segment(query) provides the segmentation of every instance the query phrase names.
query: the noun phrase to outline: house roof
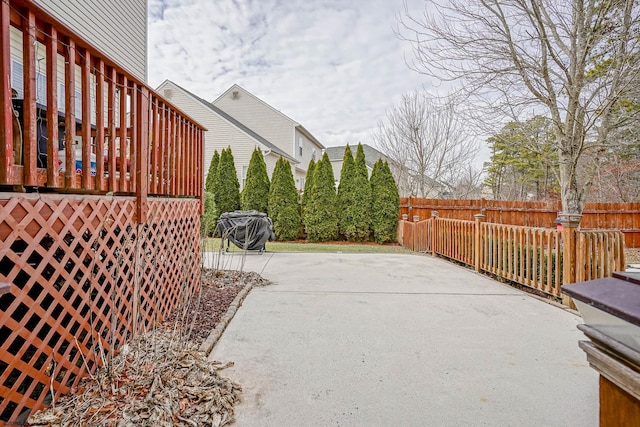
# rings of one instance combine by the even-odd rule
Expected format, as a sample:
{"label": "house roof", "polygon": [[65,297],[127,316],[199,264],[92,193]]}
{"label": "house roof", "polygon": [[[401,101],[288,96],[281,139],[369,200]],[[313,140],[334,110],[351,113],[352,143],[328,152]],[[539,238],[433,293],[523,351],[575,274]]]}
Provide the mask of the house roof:
{"label": "house roof", "polygon": [[259,143],[265,146],[273,152],[285,158],[294,163],[298,163],[300,162],[275,145],[222,110],[211,103],[198,96],[170,80],[166,80],[157,88],[159,88],[169,83],[181,90],[193,98],[231,124],[243,132],[251,137]]}
{"label": "house roof", "polygon": [[[362,144],[363,149],[365,156],[365,160],[368,167],[373,168],[374,164],[380,159],[387,161],[391,161],[385,155],[376,149],[366,144]],[[344,157],[346,146],[338,146],[334,147],[327,147],[325,150],[331,162],[332,161],[342,161]],[[353,146],[350,146],[355,157],[355,150],[357,149],[357,145]]]}
{"label": "house roof", "polygon": [[286,119],[310,140],[314,143],[321,149],[325,149],[325,146],[321,143],[305,128],[299,123],[288,116],[267,103],[250,92],[237,84],[233,84],[233,85],[212,102],[211,104],[215,104],[219,100],[223,98],[235,90],[240,90],[253,98],[268,108]]}

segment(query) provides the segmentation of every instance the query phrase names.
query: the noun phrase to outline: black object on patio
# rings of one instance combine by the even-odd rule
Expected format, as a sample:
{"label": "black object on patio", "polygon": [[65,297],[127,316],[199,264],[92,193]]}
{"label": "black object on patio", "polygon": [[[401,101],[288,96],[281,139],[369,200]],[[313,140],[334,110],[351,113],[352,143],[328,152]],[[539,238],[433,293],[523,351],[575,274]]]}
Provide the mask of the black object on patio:
{"label": "black object on patio", "polygon": [[238,211],[223,213],[220,217],[217,224],[217,230],[222,239],[222,245],[227,240],[227,251],[229,246],[229,241],[233,242],[239,249],[264,251],[266,242],[275,238],[271,219],[266,214],[254,210],[248,211]]}

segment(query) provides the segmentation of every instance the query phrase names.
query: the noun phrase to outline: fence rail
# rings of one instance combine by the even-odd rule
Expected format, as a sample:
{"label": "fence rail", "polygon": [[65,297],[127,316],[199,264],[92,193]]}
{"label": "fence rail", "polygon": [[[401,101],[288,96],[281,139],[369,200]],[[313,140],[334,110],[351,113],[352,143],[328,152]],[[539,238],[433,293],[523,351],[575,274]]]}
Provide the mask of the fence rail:
{"label": "fence rail", "polygon": [[[398,226],[398,242],[408,249],[440,255],[474,267],[478,271],[483,271],[556,297],[561,298],[560,285],[611,276],[614,271],[624,270],[624,234],[616,230],[582,231],[567,225],[563,230],[509,225],[484,222],[481,215],[477,215],[474,221],[458,220],[434,216],[427,220],[412,222],[400,220]],[[573,304],[565,297],[564,302],[568,305]]]}
{"label": "fence rail", "polygon": [[[474,215],[481,213],[485,216],[487,222],[494,223],[546,228],[554,227],[554,223],[561,209],[560,201],[508,201],[479,199],[465,200],[401,198],[401,215],[406,213],[411,220],[415,215],[422,219],[427,219],[431,217],[432,211],[437,211],[440,218],[447,218],[463,220],[473,220]],[[580,226],[584,230],[616,229],[623,232],[625,237],[625,246],[632,248],[640,247],[640,203],[587,203],[583,212]]]}

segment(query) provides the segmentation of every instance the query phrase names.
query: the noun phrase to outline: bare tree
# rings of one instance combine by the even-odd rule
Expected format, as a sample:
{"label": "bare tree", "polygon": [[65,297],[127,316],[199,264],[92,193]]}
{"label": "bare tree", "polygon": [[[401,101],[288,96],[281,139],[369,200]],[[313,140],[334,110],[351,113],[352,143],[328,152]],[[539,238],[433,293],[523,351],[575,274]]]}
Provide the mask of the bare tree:
{"label": "bare tree", "polygon": [[479,144],[466,132],[461,117],[457,114],[453,100],[439,100],[424,93],[413,92],[402,96],[401,102],[387,113],[386,121],[380,122],[374,134],[374,140],[383,153],[395,163],[396,182],[411,195],[421,197],[437,197],[445,193],[450,193],[461,178],[468,178],[472,163],[479,149]]}
{"label": "bare tree", "polygon": [[560,168],[560,181],[563,212],[581,214],[590,182],[589,176],[579,177],[577,168],[587,153],[592,157],[609,143],[608,133],[618,125],[618,110],[629,89],[637,83],[640,70],[640,22],[638,0],[425,0],[425,11],[421,17],[411,17],[407,11],[400,19],[398,35],[413,44],[415,59],[409,66],[440,81],[458,81],[476,111],[493,111],[517,120],[523,112],[549,115],[553,122]]}

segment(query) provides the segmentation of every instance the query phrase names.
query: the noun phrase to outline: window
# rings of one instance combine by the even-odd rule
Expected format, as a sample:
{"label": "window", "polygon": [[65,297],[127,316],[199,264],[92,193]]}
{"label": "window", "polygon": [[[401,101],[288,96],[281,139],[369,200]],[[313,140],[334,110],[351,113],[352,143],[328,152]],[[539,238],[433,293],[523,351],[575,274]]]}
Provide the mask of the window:
{"label": "window", "polygon": [[24,98],[23,81],[23,67],[21,63],[15,61],[11,61],[11,85],[12,89],[16,90],[17,94],[17,98],[22,99]]}
{"label": "window", "polygon": [[[21,63],[11,60],[11,87],[16,90],[18,99],[24,99],[24,69]],[[46,84],[46,75],[40,72],[36,72],[36,102],[40,104],[46,105],[47,99],[46,95],[47,91]]]}
{"label": "window", "polygon": [[242,178],[241,189],[245,189],[244,188],[246,184],[246,180],[247,176],[248,166],[243,166],[242,169]]}
{"label": "window", "polygon": [[303,152],[303,141],[301,136],[298,136],[298,146],[299,156],[302,156]]}
{"label": "window", "polygon": [[299,183],[299,190],[304,190],[305,184],[305,178],[300,178]]}

